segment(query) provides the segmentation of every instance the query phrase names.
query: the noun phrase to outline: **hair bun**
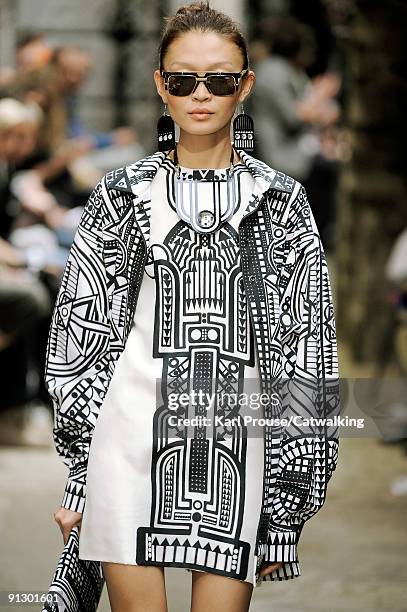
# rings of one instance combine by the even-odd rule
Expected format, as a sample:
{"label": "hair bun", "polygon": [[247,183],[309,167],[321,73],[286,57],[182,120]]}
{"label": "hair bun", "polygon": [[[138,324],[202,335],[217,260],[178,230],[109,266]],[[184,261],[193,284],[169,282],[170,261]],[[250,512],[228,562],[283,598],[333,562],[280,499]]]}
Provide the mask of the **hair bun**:
{"label": "hair bun", "polygon": [[186,15],[190,13],[195,13],[204,12],[210,10],[209,1],[205,1],[207,2],[194,2],[190,4],[181,6],[178,10],[177,9],[176,15]]}

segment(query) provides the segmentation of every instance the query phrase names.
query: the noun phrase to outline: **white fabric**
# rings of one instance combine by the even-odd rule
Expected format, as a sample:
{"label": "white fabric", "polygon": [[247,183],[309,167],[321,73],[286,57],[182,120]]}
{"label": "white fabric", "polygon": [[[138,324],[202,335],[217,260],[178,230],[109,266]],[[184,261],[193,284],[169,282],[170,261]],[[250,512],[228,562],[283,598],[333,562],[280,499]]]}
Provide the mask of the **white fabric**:
{"label": "white fabric", "polygon": [[[81,525],[79,558],[136,565],[136,537],[138,528],[150,526],[153,496],[152,473],[153,418],[157,409],[156,380],[163,378],[163,357],[153,357],[154,326],[159,324],[159,317],[155,317],[156,293],[156,281],[151,258],[146,266],[138,300],[134,322],[125,347],[116,365],[91,442],[87,476],[87,496]],[[239,540],[249,546],[247,575],[242,578],[255,585],[256,559],[254,549],[261,505],[264,443],[263,435],[247,438],[247,449],[243,472],[244,494],[242,519],[239,523]],[[167,191],[168,179],[173,173],[173,163],[167,160],[159,169],[151,184],[151,253],[154,259],[167,259],[171,257],[170,248],[164,241],[169,232],[181,221],[175,209],[171,206]],[[236,169],[240,198],[237,209],[226,223],[237,233],[238,225],[254,185],[254,178],[242,163]],[[248,392],[260,391],[256,354],[254,366],[245,366],[244,377],[255,379]],[[191,569],[213,570],[213,559]],[[219,243],[225,224],[214,232],[214,242]],[[190,540],[199,539],[193,524]],[[191,570],[190,563],[177,565]],[[202,285],[199,289],[201,298],[206,289]],[[213,473],[221,468],[217,465],[212,467]],[[202,201],[201,206],[207,208],[208,202]],[[177,566],[169,561],[163,564]],[[192,170],[182,167],[186,173]],[[202,546],[207,541],[201,538]],[[224,169],[216,172],[225,174]],[[236,315],[229,313],[229,319]],[[222,573],[218,566],[217,573]]]}

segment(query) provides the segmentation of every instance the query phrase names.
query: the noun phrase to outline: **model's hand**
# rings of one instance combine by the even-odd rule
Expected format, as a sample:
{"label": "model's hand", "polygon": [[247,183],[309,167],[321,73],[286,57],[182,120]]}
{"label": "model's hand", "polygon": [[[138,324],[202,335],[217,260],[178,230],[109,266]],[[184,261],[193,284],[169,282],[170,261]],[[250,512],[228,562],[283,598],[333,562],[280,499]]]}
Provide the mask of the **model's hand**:
{"label": "model's hand", "polygon": [[69,535],[72,528],[77,525],[79,526],[79,534],[80,532],[80,525],[82,518],[82,514],[68,509],[60,506],[54,514],[54,518],[60,527],[61,531],[63,535],[64,545],[66,544]]}
{"label": "model's hand", "polygon": [[260,576],[264,576],[268,574],[269,574],[275,570],[280,568],[283,566],[283,562],[278,562],[273,564],[267,565],[260,570]]}

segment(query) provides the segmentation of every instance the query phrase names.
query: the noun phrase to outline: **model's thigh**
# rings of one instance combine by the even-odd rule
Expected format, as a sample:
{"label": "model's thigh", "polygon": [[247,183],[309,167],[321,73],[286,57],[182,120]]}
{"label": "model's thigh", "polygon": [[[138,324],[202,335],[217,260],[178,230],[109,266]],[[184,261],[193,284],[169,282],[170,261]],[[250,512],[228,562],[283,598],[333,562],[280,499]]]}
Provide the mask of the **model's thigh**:
{"label": "model's thigh", "polygon": [[157,566],[137,566],[106,562],[102,562],[103,572],[106,580],[106,584],[111,608],[112,612],[167,612],[167,606],[164,571],[163,567]]}
{"label": "model's thigh", "polygon": [[207,572],[192,571],[192,581],[191,612],[247,612],[249,609],[253,588],[253,584]]}

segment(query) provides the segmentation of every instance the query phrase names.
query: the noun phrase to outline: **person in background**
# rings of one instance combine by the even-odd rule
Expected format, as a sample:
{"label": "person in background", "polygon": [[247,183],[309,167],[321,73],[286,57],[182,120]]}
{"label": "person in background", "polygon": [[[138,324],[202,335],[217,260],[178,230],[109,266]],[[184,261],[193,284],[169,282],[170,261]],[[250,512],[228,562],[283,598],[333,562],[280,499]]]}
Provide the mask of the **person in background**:
{"label": "person in background", "polygon": [[17,42],[16,49],[16,71],[21,74],[26,74],[41,68],[49,63],[52,57],[52,49],[45,39],[45,34],[41,32],[30,32],[21,35]]}
{"label": "person in background", "polygon": [[277,19],[269,24],[269,30],[263,34],[263,38],[255,47],[258,60],[256,67],[259,83],[252,100],[251,106],[258,132],[256,154],[270,165],[302,181],[313,203],[313,210],[326,247],[330,247],[328,231],[332,216],[336,169],[334,148],[332,144],[332,127],[337,124],[340,114],[339,106],[335,98],[340,88],[341,81],[337,75],[328,73],[309,80],[305,69],[313,60],[313,39],[311,30],[291,19]]}
{"label": "person in background", "polygon": [[[1,137],[0,146],[0,236],[7,239],[20,211],[17,203],[12,197],[11,185],[12,179],[18,165],[31,155],[36,146],[39,127],[42,120],[42,114],[38,106],[25,104],[12,98],[2,98],[0,102],[0,133]],[[33,205],[35,211],[35,205],[30,201],[29,206]]]}
{"label": "person in background", "polygon": [[[14,99],[2,99],[0,103],[0,365],[3,383],[0,404],[0,444],[30,444],[49,445],[52,425],[49,409],[35,401],[42,383],[41,376],[45,353],[37,354],[39,334],[42,324],[42,338],[49,323],[52,305],[52,300],[47,287],[33,267],[27,252],[18,248],[10,242],[9,237],[19,209],[8,205],[13,202],[10,189],[10,179],[15,162],[31,152],[33,141],[29,128],[26,132],[23,127],[30,126],[33,114],[33,109]],[[37,381],[33,388],[29,388],[28,379],[34,375]]]}
{"label": "person in background", "polygon": [[[80,175],[84,174],[89,169],[90,186],[95,179],[99,180],[104,173],[119,164],[130,163],[145,154],[138,141],[137,132],[130,126],[120,126],[108,132],[102,132],[88,129],[84,125],[79,112],[79,92],[86,82],[94,65],[93,58],[87,50],[73,46],[55,48],[51,64],[56,74],[57,86],[63,105],[64,118],[61,117],[61,125],[65,126],[64,137],[68,142],[75,143],[82,148],[81,163],[74,163],[72,171]],[[92,166],[100,171],[98,177],[92,170]]]}
{"label": "person in background", "polygon": [[30,445],[49,446],[52,438],[52,417],[45,394],[39,399],[39,389],[42,384],[39,379],[43,368],[43,359],[37,360],[39,347],[36,343],[41,331],[45,332],[51,312],[52,304],[48,290],[35,273],[30,270],[27,261],[19,250],[15,248],[8,242],[0,237],[0,365],[2,373],[2,392],[0,402],[0,445]]}
{"label": "person in background", "polygon": [[[36,248],[36,261],[39,248],[43,253],[42,265],[56,265],[61,273],[82,209],[81,207],[69,210],[60,205],[56,199],[45,187],[38,172],[25,165],[26,160],[30,160],[36,148],[43,115],[36,103],[25,104],[11,98],[0,99],[0,129],[2,133],[2,187],[0,213],[0,234],[3,238],[13,241],[17,247],[26,248],[26,256],[30,258],[33,253],[32,246]],[[37,234],[40,228],[41,234],[38,239],[32,240],[34,230]],[[58,247],[58,239],[61,243],[62,250]]]}
{"label": "person in background", "polygon": [[24,75],[28,75],[36,71],[41,69],[50,62],[52,55],[52,48],[46,43],[44,33],[37,32],[22,33],[17,42],[15,52],[15,68],[10,66],[2,66],[0,69],[0,89],[8,87],[15,79]]}
{"label": "person in background", "polygon": [[69,139],[76,138],[84,139],[84,142],[88,143],[90,148],[102,148],[115,145],[123,146],[136,141],[136,132],[130,127],[120,127],[109,132],[98,132],[87,130],[80,118],[78,111],[78,93],[86,81],[94,64],[89,51],[76,47],[61,47],[54,50],[52,63],[59,78],[59,91],[65,102],[67,117],[65,137]]}
{"label": "person in background", "polygon": [[85,202],[94,183],[102,177],[104,173],[120,164],[129,163],[141,157],[144,153],[133,128],[122,126],[107,132],[100,132],[86,128],[79,114],[80,95],[93,67],[93,61],[90,53],[83,48],[67,46],[54,49],[50,60],[42,69],[20,74],[8,85],[8,94],[25,102],[35,102],[41,106],[47,119],[43,124],[39,140],[39,149],[37,158],[29,163],[38,173],[45,187],[68,207]]}

